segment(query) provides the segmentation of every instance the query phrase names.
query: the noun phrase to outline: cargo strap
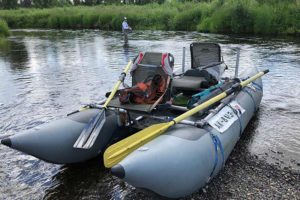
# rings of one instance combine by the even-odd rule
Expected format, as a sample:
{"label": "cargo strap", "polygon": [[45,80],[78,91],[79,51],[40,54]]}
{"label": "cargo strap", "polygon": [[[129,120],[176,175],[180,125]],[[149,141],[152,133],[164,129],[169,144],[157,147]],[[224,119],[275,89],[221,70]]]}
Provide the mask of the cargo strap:
{"label": "cargo strap", "polygon": [[263,91],[262,87],[260,87],[262,86],[254,82],[252,82],[252,84],[257,90],[262,91]]}
{"label": "cargo strap", "polygon": [[254,106],[254,113],[256,111],[258,107],[257,106],[253,96],[247,89],[247,87],[246,87],[242,89],[242,91],[249,95],[253,102]]}
{"label": "cargo strap", "polygon": [[[263,90],[262,86],[255,82],[252,82],[251,85],[256,89],[260,91],[264,91]],[[242,79],[245,80],[247,79]],[[249,78],[249,77],[248,76],[248,78]],[[249,86],[248,85],[248,87],[249,87]]]}
{"label": "cargo strap", "polygon": [[212,172],[210,174],[209,178],[207,182],[209,182],[211,179],[213,175],[218,164],[219,157],[218,154],[218,149],[219,147],[222,157],[222,166],[226,165],[225,164],[225,161],[224,150],[221,142],[218,136],[212,133],[211,132],[210,130],[206,129],[204,130],[207,130],[209,132],[213,142],[215,151],[215,157],[214,166]]}

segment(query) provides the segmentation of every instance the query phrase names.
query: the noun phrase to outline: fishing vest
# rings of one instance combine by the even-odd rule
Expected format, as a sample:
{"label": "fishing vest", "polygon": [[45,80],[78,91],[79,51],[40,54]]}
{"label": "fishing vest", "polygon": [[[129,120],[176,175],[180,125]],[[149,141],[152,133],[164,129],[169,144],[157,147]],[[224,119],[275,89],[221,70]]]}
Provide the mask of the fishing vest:
{"label": "fishing vest", "polygon": [[[170,81],[170,77],[172,77],[173,73],[172,67],[169,58],[170,54],[166,53],[162,53],[161,60],[158,62],[160,63],[159,67],[161,67],[166,76],[164,77],[158,73],[151,75],[147,77],[143,80],[138,82],[133,86],[131,88],[127,88],[120,90],[119,94],[119,100],[121,104],[133,103],[138,104],[156,104],[162,101],[164,95],[167,87]],[[130,72],[132,76],[134,72],[138,68],[144,57],[145,53],[140,52],[134,61]]]}
{"label": "fishing vest", "polygon": [[166,87],[166,81],[159,74],[155,74],[157,75],[147,77],[143,82],[138,82],[135,86],[121,90],[120,91],[119,100],[121,104],[133,103],[138,104],[151,104],[155,103],[160,96],[163,95]]}

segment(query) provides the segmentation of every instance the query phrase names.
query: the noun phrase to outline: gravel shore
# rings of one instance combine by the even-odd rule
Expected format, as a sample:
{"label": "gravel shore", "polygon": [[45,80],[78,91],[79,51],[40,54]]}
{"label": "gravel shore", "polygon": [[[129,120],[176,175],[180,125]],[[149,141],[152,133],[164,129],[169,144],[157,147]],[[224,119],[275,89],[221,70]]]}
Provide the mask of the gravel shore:
{"label": "gravel shore", "polygon": [[192,196],[184,199],[300,199],[300,173],[292,170],[288,167],[282,168],[278,165],[271,165],[261,160],[259,160],[257,156],[250,155],[245,146],[247,138],[243,138],[237,145],[228,159],[224,168],[204,189],[197,194],[193,194]]}
{"label": "gravel shore", "polygon": [[[300,199],[300,173],[287,169],[289,168],[282,169],[278,166],[268,164],[261,160],[244,152],[243,151],[242,142],[240,142],[232,153],[225,166],[218,176],[213,179],[206,187],[188,197],[184,198],[184,200],[220,199],[294,199]],[[156,196],[139,193],[129,193],[124,199],[163,199]]]}

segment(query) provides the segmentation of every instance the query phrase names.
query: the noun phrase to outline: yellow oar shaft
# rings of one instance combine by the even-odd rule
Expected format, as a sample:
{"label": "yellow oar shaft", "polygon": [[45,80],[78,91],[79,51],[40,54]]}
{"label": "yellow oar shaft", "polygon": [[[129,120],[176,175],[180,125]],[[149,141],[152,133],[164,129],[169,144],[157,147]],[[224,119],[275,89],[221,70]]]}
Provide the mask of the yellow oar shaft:
{"label": "yellow oar shaft", "polygon": [[255,80],[259,78],[265,74],[269,72],[269,70],[265,70],[265,71],[260,72],[253,76],[247,79],[246,80],[241,82],[240,84],[243,88],[244,87]]}
{"label": "yellow oar shaft", "polygon": [[[123,80],[121,79],[119,79],[117,83],[115,85],[105,103],[103,106],[105,108],[107,108],[107,106],[111,100],[112,100],[118,89]],[[132,60],[131,62],[130,60],[123,72],[126,75],[130,68],[132,64]]]}
{"label": "yellow oar shaft", "polygon": [[[105,108],[106,110],[107,106],[114,96],[117,91],[119,87],[122,82],[122,80],[118,80],[118,81],[115,85],[112,91],[107,99],[104,104],[103,107],[104,108]],[[129,62],[125,68],[122,74],[124,73],[126,75],[129,70],[131,65],[132,65],[132,61],[129,61]],[[80,112],[86,110],[90,108],[87,107],[83,107],[79,109]]]}
{"label": "yellow oar shaft", "polygon": [[[185,119],[190,116],[191,116],[202,110],[215,103],[219,101],[227,96],[228,96],[227,92],[224,92],[220,94],[207,101],[192,109],[177,117],[173,120],[177,123]],[[238,84],[242,87],[244,87],[247,85],[265,74],[267,72],[260,72],[250,78]]]}

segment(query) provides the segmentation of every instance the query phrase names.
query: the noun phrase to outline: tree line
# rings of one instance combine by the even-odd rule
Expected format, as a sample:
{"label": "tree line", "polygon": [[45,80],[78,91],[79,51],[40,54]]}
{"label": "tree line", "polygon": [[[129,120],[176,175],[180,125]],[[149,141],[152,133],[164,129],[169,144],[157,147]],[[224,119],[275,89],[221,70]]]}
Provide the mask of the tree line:
{"label": "tree line", "polygon": [[[165,0],[0,0],[0,9],[6,9],[27,8],[44,8],[57,7],[77,5],[83,5],[90,6],[102,4],[143,4],[154,3],[158,3],[160,4],[165,2]],[[200,1],[204,1],[204,0],[198,0]],[[210,0],[206,0],[205,1],[209,1]]]}
{"label": "tree line", "polygon": [[93,4],[100,3],[100,0],[84,0],[86,1],[80,0],[36,0],[0,0],[0,8],[5,9],[14,9],[20,7],[29,8],[33,7],[38,8],[46,8],[58,6],[74,5],[83,4],[89,5]]}

